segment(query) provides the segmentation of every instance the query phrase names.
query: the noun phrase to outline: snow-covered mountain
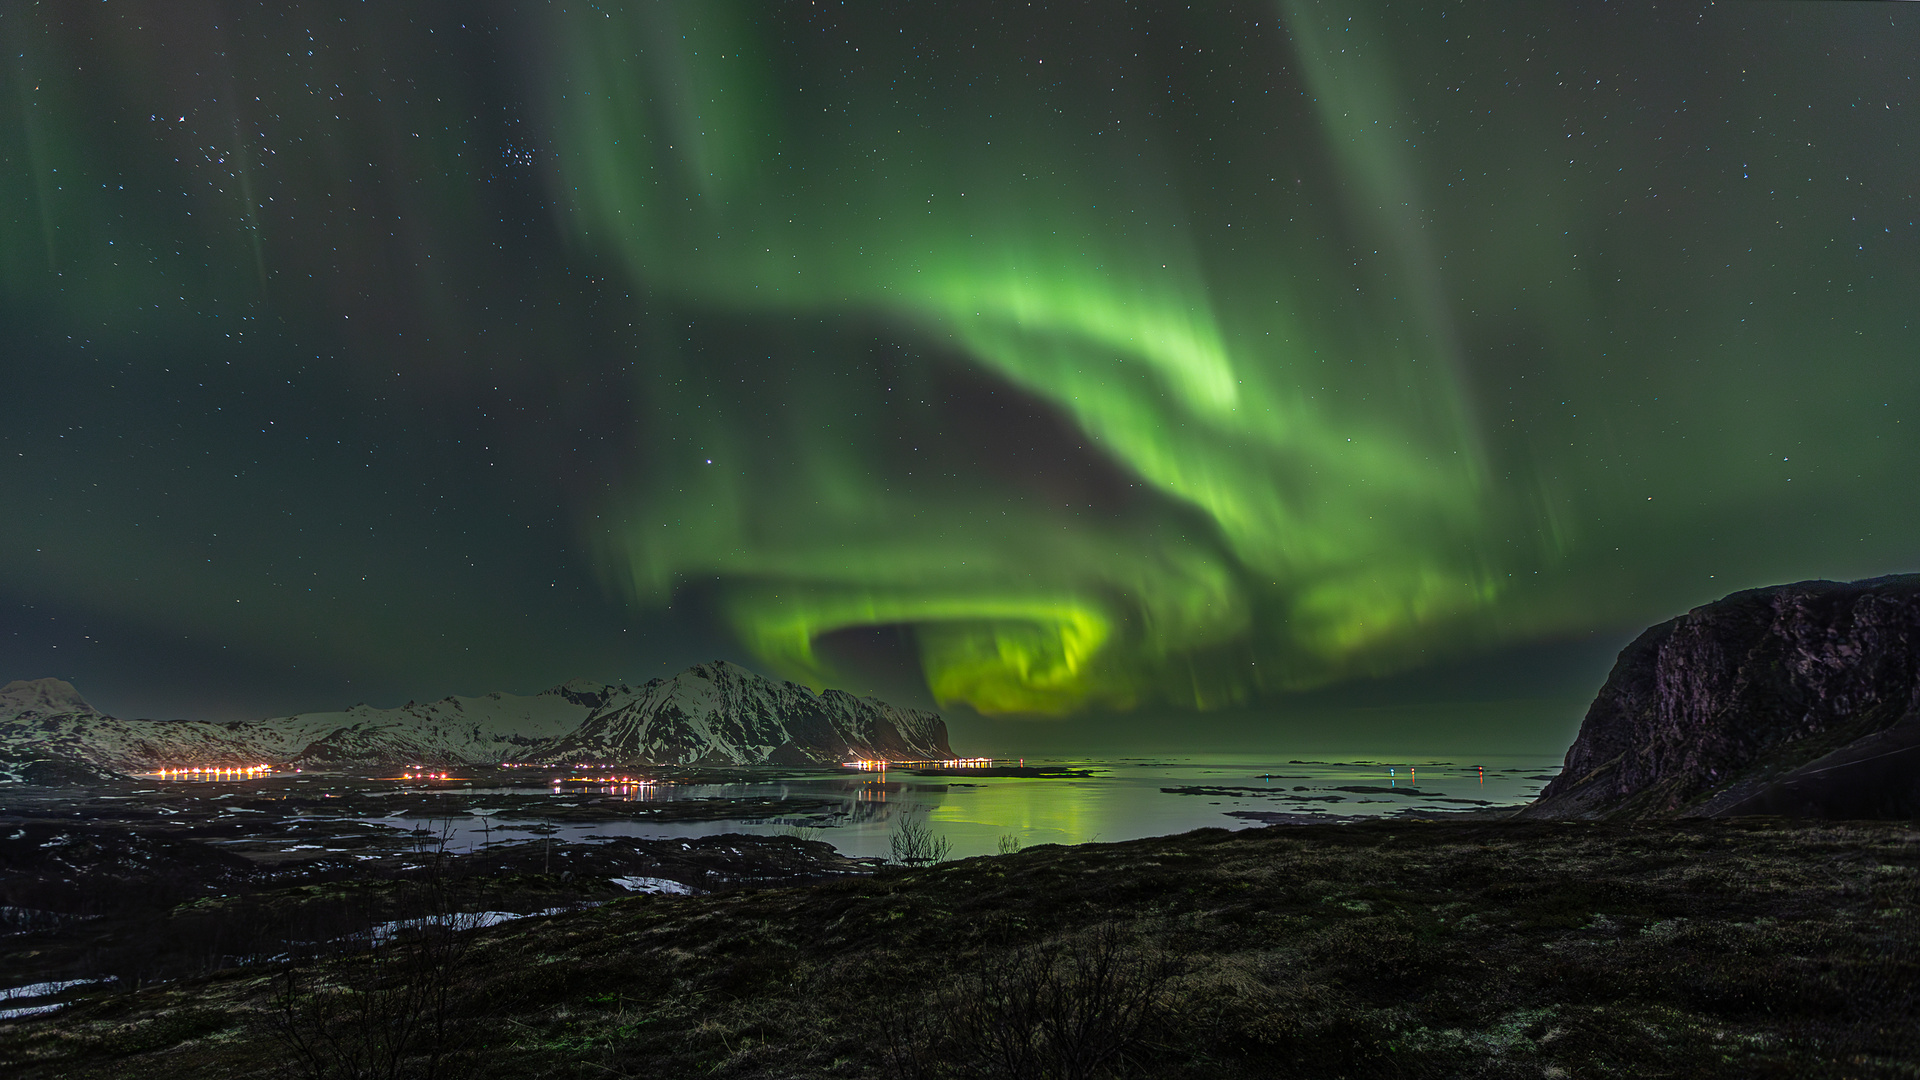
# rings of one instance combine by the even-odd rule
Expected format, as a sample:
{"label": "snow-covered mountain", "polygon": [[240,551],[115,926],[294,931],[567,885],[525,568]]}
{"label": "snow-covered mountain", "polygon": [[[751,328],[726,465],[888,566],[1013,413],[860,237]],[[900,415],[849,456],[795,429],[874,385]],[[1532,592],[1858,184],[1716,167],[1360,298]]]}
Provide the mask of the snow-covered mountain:
{"label": "snow-covered mountain", "polygon": [[494,693],[478,698],[451,697],[422,705],[411,702],[395,710],[357,705],[345,710],[228,723],[194,720],[128,720],[102,715],[85,702],[70,684],[54,679],[12,682],[0,690],[0,747],[122,772],[143,772],[162,767],[291,764],[319,766],[364,763],[407,763],[454,764],[504,760],[578,726],[592,711],[571,698],[572,683],[529,697]]}
{"label": "snow-covered mountain", "polygon": [[721,763],[802,763],[857,758],[922,759],[951,757],[944,722],[937,714],[895,706],[831,689],[817,695],[797,684],[766,679],[738,665],[722,661],[694,666],[669,680],[652,680],[637,689],[619,688],[575,730],[523,755],[521,760],[544,763],[635,760],[666,764]]}
{"label": "snow-covered mountain", "polygon": [[767,679],[733,663],[718,661],[636,687],[571,681],[531,697],[498,693],[383,709],[357,705],[346,710],[226,723],[190,720],[125,720],[99,714],[68,683],[55,679],[17,681],[0,688],[0,781],[27,779],[26,765],[36,763],[46,775],[62,772],[50,764],[137,774],[165,767],[269,765],[315,767],[353,765],[613,762],[640,764],[736,764],[834,762],[852,757],[914,759],[951,757],[944,723],[938,715],[830,690],[819,696],[796,684]]}
{"label": "snow-covered mountain", "polygon": [[80,695],[71,684],[56,678],[44,678],[35,680],[17,680],[0,687],[0,717],[18,716],[99,715]]}
{"label": "snow-covered mountain", "polygon": [[42,728],[55,732],[69,720],[81,722],[102,718],[68,682],[52,678],[12,682],[0,688],[0,784],[26,782],[53,784],[107,778],[113,775],[56,746],[58,738],[43,739],[35,737]]}

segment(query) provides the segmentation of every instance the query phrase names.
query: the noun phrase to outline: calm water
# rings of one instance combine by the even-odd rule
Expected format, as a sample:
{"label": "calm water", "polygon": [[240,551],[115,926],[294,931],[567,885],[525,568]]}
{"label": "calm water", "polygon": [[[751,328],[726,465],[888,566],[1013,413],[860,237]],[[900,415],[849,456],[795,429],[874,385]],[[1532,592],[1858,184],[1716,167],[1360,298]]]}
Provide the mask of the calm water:
{"label": "calm water", "polygon": [[[1092,760],[1027,760],[1027,764],[1087,769],[1094,775],[1073,779],[920,777],[905,771],[854,775],[839,773],[742,784],[666,786],[639,789],[635,801],[730,798],[803,800],[793,811],[758,820],[676,823],[629,819],[556,824],[549,836],[576,841],[598,836],[689,837],[731,832],[774,834],[795,832],[826,841],[850,857],[886,856],[899,821],[918,816],[951,844],[953,858],[995,853],[1005,836],[1015,837],[1022,846],[1128,840],[1207,827],[1261,827],[1266,821],[1237,813],[1283,814],[1298,819],[1342,820],[1415,811],[1428,814],[1513,806],[1530,800],[1561,765],[1557,756],[1381,762],[1359,759],[1297,763],[1250,755]],[[525,840],[531,833],[510,827],[531,821],[500,815],[485,823],[480,815],[452,822],[454,844]],[[445,819],[386,818],[395,827],[442,829]],[[581,802],[578,788],[552,792],[556,806]],[[468,789],[483,805],[485,793],[510,789]],[[829,801],[826,810],[805,807],[818,799]],[[1168,788],[1204,789],[1197,793],[1171,793]]]}

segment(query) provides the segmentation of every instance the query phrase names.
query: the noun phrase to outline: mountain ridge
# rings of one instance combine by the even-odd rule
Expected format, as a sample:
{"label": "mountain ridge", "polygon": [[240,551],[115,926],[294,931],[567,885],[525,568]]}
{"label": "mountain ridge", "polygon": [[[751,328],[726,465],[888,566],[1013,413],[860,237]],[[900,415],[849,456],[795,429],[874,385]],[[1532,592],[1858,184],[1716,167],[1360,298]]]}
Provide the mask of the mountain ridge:
{"label": "mountain ridge", "polygon": [[[69,684],[57,679],[17,680],[0,689],[0,756],[18,762],[52,762],[124,774],[193,766],[343,767],[365,765],[569,764],[588,760],[651,765],[828,763],[853,757],[940,758],[952,756],[941,716],[831,689],[819,695],[797,684],[772,680],[728,661],[714,661],[636,686],[572,679],[534,695],[494,693],[379,709],[366,705],[245,721],[121,719],[99,713]],[[0,781],[28,779],[0,761]]]}

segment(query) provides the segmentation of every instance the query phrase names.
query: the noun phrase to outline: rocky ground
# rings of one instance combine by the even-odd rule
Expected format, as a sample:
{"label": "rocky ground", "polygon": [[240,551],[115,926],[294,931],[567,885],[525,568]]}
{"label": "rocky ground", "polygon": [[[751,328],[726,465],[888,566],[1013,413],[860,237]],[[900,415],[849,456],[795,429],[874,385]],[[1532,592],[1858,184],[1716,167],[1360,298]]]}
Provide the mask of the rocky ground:
{"label": "rocky ground", "polygon": [[[365,927],[438,907],[519,915],[594,904],[637,891],[697,893],[770,881],[789,883],[870,871],[818,841],[763,836],[651,840],[590,834],[557,838],[558,827],[634,822],[799,821],[828,810],[828,801],[802,797],[651,799],[627,785],[593,783],[508,789],[498,775],[399,784],[391,777],[304,774],[241,782],[99,782],[89,787],[11,786],[0,790],[0,998],[13,986],[105,979],[125,987],[262,962],[288,953],[288,939],[348,951]],[[740,783],[740,770],[678,770],[672,779],[685,783]],[[473,822],[476,809],[487,814],[488,833],[450,834],[452,822]],[[780,774],[761,768],[749,778],[763,782]],[[427,824],[395,828],[396,817]]]}
{"label": "rocky ground", "polygon": [[[1622,823],[1392,821],[1224,832],[1026,851],[933,866],[840,874],[793,887],[735,881],[710,895],[575,896],[572,910],[467,930],[450,905],[353,955],[289,954],[135,990],[125,982],[70,988],[60,1012],[0,1022],[0,1073],[25,1078],[343,1075],[347,1056],[396,1065],[392,1075],[519,1077],[687,1076],[758,1077],[1124,1076],[1207,1077],[1908,1077],[1920,1075],[1920,830],[1905,824],[1754,821]],[[569,882],[521,868],[488,879],[548,907]],[[815,847],[781,837],[801,875]],[[431,898],[422,880],[380,887]]]}

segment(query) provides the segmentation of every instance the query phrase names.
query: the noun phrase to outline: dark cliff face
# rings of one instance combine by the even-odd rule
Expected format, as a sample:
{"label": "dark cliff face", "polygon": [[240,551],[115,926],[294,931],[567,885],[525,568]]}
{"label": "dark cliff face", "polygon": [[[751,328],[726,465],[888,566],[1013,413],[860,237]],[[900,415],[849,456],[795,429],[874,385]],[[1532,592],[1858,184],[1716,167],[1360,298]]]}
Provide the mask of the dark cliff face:
{"label": "dark cliff face", "polygon": [[1564,817],[1771,813],[1824,817],[1906,817],[1920,811],[1920,660],[1920,574],[1847,583],[1811,581],[1737,593],[1650,629],[1624,650],[1582,724],[1562,771],[1523,816]]}

